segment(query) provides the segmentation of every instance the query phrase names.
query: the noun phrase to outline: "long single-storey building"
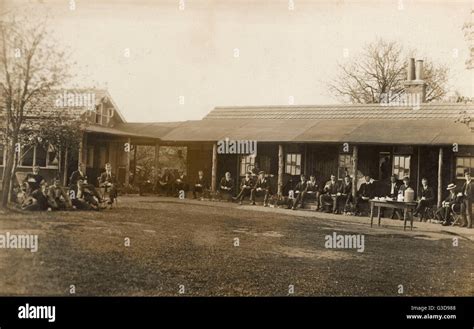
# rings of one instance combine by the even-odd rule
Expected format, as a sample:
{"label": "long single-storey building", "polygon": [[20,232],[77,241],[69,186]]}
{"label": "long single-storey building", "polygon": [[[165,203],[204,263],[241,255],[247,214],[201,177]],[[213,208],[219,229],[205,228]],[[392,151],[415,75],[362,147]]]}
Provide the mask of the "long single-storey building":
{"label": "long single-storey building", "polygon": [[[76,111],[84,121],[83,135],[79,152],[70,158],[69,171],[73,170],[78,161],[86,163],[88,176],[97,177],[107,162],[111,163],[121,182],[126,185],[130,179],[130,167],[136,145],[155,146],[155,168],[159,167],[159,146],[175,146],[186,147],[186,172],[192,181],[200,169],[210,178],[213,191],[217,188],[217,183],[226,171],[230,171],[236,182],[250,169],[257,167],[274,176],[276,193],[284,193],[287,182],[297,180],[299,175],[314,173],[319,181],[327,180],[332,173],[341,180],[346,174],[359,179],[368,174],[376,180],[386,180],[392,173],[401,178],[409,176],[413,185],[418,188],[422,177],[426,177],[430,183],[438,192],[438,204],[444,195],[446,184],[454,182],[460,186],[464,170],[474,171],[474,103],[424,103],[426,88],[422,75],[422,64],[417,61],[416,74],[414,65],[410,66],[405,87],[406,94],[421,101],[416,105],[366,104],[348,105],[216,107],[201,120],[164,123],[127,123],[109,94],[102,90],[94,90],[94,106],[79,106]],[[28,152],[27,156],[22,156],[18,167],[20,171],[29,171],[33,165],[41,165],[43,173],[54,173],[57,168],[57,158],[46,150],[32,149],[21,151]],[[232,152],[219,153],[219,143],[227,141],[257,142],[257,156]],[[6,161],[0,155],[0,170]],[[52,107],[57,99],[53,95],[50,100]],[[0,144],[0,154],[4,149]]]}

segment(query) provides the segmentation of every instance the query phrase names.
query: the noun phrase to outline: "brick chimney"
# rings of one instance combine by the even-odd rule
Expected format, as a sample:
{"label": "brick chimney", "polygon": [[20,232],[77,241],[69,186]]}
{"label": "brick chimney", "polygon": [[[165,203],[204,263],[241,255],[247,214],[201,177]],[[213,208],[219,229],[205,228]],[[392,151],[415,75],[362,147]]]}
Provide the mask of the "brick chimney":
{"label": "brick chimney", "polygon": [[408,104],[420,104],[426,102],[426,84],[424,80],[423,71],[423,60],[416,60],[416,63],[414,58],[410,58],[408,63],[407,72],[407,79],[404,84],[405,92],[407,99]]}

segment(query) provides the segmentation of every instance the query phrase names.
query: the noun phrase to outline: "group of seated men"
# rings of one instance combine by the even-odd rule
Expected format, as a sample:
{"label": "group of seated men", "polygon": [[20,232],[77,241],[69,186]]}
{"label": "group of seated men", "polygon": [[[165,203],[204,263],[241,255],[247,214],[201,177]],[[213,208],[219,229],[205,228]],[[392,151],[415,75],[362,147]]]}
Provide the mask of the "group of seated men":
{"label": "group of seated men", "polygon": [[[100,210],[106,204],[112,205],[117,197],[116,178],[109,163],[105,165],[105,170],[99,178],[99,186],[103,193],[98,191],[94,185],[88,182],[84,165],[80,163],[77,170],[72,173],[69,182],[69,190],[60,184],[60,178],[55,178],[52,184],[48,184],[39,172],[40,168],[34,165],[32,173],[27,174],[22,184],[22,190],[17,197],[22,209],[27,210],[68,210],[72,209],[87,210]],[[104,198],[106,193],[109,198]]]}
{"label": "group of seated men", "polygon": [[[307,181],[305,174],[300,176],[300,180],[295,187],[289,189],[288,194],[283,203],[289,208],[295,210],[299,207],[304,208],[304,203],[310,200],[316,202],[316,211],[360,215],[369,211],[369,200],[378,197],[395,200],[404,195],[406,190],[410,188],[414,191],[409,178],[405,176],[400,184],[397,175],[392,175],[389,182],[376,182],[368,175],[364,176],[364,181],[357,190],[355,199],[352,192],[352,180],[351,176],[345,176],[341,183],[334,174],[330,176],[330,180],[323,184],[318,183],[313,173]],[[218,184],[218,193],[224,199],[231,201],[238,201],[241,205],[247,196],[250,200],[251,204],[255,205],[256,197],[263,196],[263,206],[268,206],[270,198],[273,193],[271,185],[267,176],[264,171],[259,171],[258,176],[254,179],[255,173],[247,172],[241,181],[239,191],[234,185],[234,180],[231,176],[230,172],[226,172]],[[445,225],[452,224],[453,212],[461,212],[464,219],[464,226],[471,226],[472,188],[470,174],[466,172],[466,182],[462,188],[463,192],[455,193],[456,185],[452,184],[448,185],[449,196],[443,201],[441,208],[435,211],[435,217]],[[435,194],[433,189],[426,178],[422,178],[418,198],[415,198],[417,205],[413,213],[421,221],[426,220],[427,210],[435,205]],[[199,171],[198,177],[192,189],[194,198],[199,194],[205,193],[209,187],[202,171]],[[403,215],[400,210],[393,210],[390,218],[403,220]]]}

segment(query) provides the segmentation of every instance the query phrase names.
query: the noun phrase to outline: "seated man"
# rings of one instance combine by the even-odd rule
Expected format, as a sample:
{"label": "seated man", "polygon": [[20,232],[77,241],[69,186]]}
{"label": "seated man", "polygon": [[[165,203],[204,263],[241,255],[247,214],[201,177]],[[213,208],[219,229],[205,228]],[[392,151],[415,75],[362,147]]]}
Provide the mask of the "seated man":
{"label": "seated man", "polygon": [[319,208],[316,210],[320,210],[323,211],[325,206],[331,206],[332,204],[332,212],[335,213],[337,212],[337,196],[339,188],[339,185],[336,179],[336,175],[331,175],[330,180],[326,183],[320,196],[319,204]]}
{"label": "seated man", "polygon": [[188,184],[186,180],[186,174],[185,176],[184,172],[181,172],[178,177],[175,181],[173,185],[173,195],[175,196],[179,196],[180,191],[182,191],[187,192],[189,189]]}
{"label": "seated man", "polygon": [[299,202],[301,202],[301,208],[303,208],[304,204],[304,194],[306,190],[307,184],[305,175],[301,175],[300,177],[300,181],[296,186],[294,190],[295,197],[293,202],[292,209],[295,210],[298,205]]}
{"label": "seated man", "polygon": [[250,172],[246,172],[245,177],[242,179],[240,187],[240,192],[235,199],[239,200],[239,204],[242,205],[242,202],[245,197],[248,196],[250,197],[252,188],[253,188],[254,184],[254,182],[251,176],[252,172],[248,171]]}
{"label": "seated man", "polygon": [[266,207],[268,206],[268,200],[269,196],[271,193],[271,189],[270,184],[268,180],[265,176],[265,172],[264,171],[260,171],[259,173],[259,177],[256,182],[254,187],[251,191],[251,197],[252,205],[253,205],[257,204],[255,202],[256,196],[264,195],[264,199],[263,206]]}
{"label": "seated man", "polygon": [[31,192],[30,196],[25,199],[21,206],[23,210],[34,211],[43,210],[47,210],[49,206],[48,201],[48,187],[47,183],[43,182],[39,188]]}
{"label": "seated man", "polygon": [[206,179],[204,178],[204,174],[202,170],[201,169],[198,173],[198,177],[194,185],[192,190],[193,194],[193,198],[196,200],[198,192],[202,198],[204,194],[208,192],[209,186]]}
{"label": "seated man", "polygon": [[349,176],[345,176],[344,179],[343,183],[341,184],[339,189],[339,193],[336,198],[338,203],[343,204],[343,212],[344,214],[352,212],[352,208],[354,204],[353,200],[352,189],[352,184],[351,177]]}
{"label": "seated man", "polygon": [[116,188],[117,181],[115,176],[112,172],[112,167],[110,163],[106,163],[105,166],[105,172],[102,173],[99,180],[99,187],[103,188],[106,191],[104,192],[109,194],[109,200],[106,202],[110,205],[112,205],[117,197],[117,186]]}
{"label": "seated man", "polygon": [[367,176],[366,174],[364,183],[362,183],[359,189],[358,194],[356,201],[355,208],[356,215],[360,215],[362,212],[361,210],[362,206],[367,206],[367,210],[368,208],[368,201],[374,197],[374,188],[372,183],[371,178],[368,174]]}
{"label": "seated man", "polygon": [[158,178],[157,185],[157,189],[158,193],[163,195],[168,196],[170,195],[172,191],[173,179],[172,175],[168,169],[163,169],[162,171],[162,175]]}
{"label": "seated man", "polygon": [[53,210],[63,210],[72,208],[72,204],[68,194],[65,189],[61,186],[59,178],[55,178],[53,184],[49,187],[48,194],[48,201],[49,207]]}
{"label": "seated man", "polygon": [[230,172],[226,172],[224,177],[221,180],[219,186],[219,192],[221,197],[228,201],[232,201],[232,198],[234,194],[234,183],[232,178]]}
{"label": "seated man", "polygon": [[71,198],[71,202],[73,206],[77,209],[82,210],[91,210],[91,209],[99,211],[100,210],[100,206],[98,201],[94,195],[94,192],[89,188],[93,185],[87,183],[85,180],[80,179],[77,181],[77,185],[76,189],[78,192]]}
{"label": "seated man", "polygon": [[40,167],[38,166],[34,166],[32,170],[32,173],[28,173],[25,178],[24,182],[27,183],[27,189],[26,194],[29,196],[34,192],[40,189],[43,183],[44,185],[45,181],[43,177],[43,176],[39,174]]}
{"label": "seated man", "polygon": [[432,206],[434,202],[434,193],[432,188],[428,186],[428,181],[426,178],[422,178],[421,198],[418,200],[418,204],[413,214],[413,216],[420,216],[420,221],[422,221],[425,213],[426,208]]}
{"label": "seated man", "polygon": [[79,192],[78,188],[79,186],[78,182],[81,181],[81,186],[87,186],[87,189],[91,192],[93,197],[97,198],[97,199],[100,203],[102,202],[102,198],[100,194],[97,190],[94,185],[90,184],[89,185],[87,181],[86,170],[85,166],[83,163],[79,163],[78,166],[78,170],[74,171],[71,175],[71,176],[69,180],[69,184],[70,190],[74,191],[74,193],[71,197],[71,199],[77,198],[76,197]]}
{"label": "seated man", "polygon": [[452,222],[453,216],[452,216],[454,212],[460,212],[460,200],[455,191],[456,185],[452,183],[447,186],[447,190],[449,191],[449,195],[442,202],[442,206],[436,211],[435,216],[436,220],[442,221],[442,226],[449,226]]}
{"label": "seated man", "polygon": [[396,175],[391,175],[390,180],[387,187],[386,196],[387,197],[391,198],[392,200],[396,200],[398,195],[399,187],[400,189],[400,184],[398,183],[398,179]]}

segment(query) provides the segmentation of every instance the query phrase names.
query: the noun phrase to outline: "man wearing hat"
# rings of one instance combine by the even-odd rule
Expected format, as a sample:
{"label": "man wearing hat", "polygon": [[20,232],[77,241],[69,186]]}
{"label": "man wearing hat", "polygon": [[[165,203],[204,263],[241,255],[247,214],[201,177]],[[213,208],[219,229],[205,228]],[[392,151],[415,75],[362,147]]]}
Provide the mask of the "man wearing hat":
{"label": "man wearing hat", "polygon": [[295,210],[301,200],[301,208],[305,207],[304,206],[304,201],[305,193],[307,186],[306,178],[305,174],[300,176],[300,181],[296,186],[294,191],[296,195],[296,197],[293,202],[292,209]]}
{"label": "man wearing hat", "polygon": [[438,220],[442,220],[443,221],[442,226],[446,226],[451,224],[451,214],[454,210],[453,207],[459,206],[458,202],[456,202],[460,199],[456,196],[455,190],[456,188],[456,184],[450,183],[447,187],[449,194],[446,199],[442,201],[442,207],[437,210],[435,216]]}
{"label": "man wearing hat", "polygon": [[461,206],[461,210],[463,222],[463,227],[472,228],[472,205],[474,198],[474,184],[472,181],[471,175],[469,169],[466,169],[464,173],[465,175],[465,182],[462,187],[462,196],[463,198]]}
{"label": "man wearing hat", "polygon": [[265,172],[264,171],[260,171],[259,173],[259,177],[254,187],[251,191],[251,197],[252,205],[255,205],[255,197],[263,194],[264,196],[264,201],[263,205],[265,208],[268,204],[268,198],[270,194],[270,186],[269,182],[265,176]]}
{"label": "man wearing hat", "polygon": [[241,182],[240,191],[236,198],[234,199],[239,200],[239,204],[241,205],[244,198],[251,195],[251,191],[253,187],[254,183],[252,177],[251,178],[252,172],[248,171],[245,175]]}

